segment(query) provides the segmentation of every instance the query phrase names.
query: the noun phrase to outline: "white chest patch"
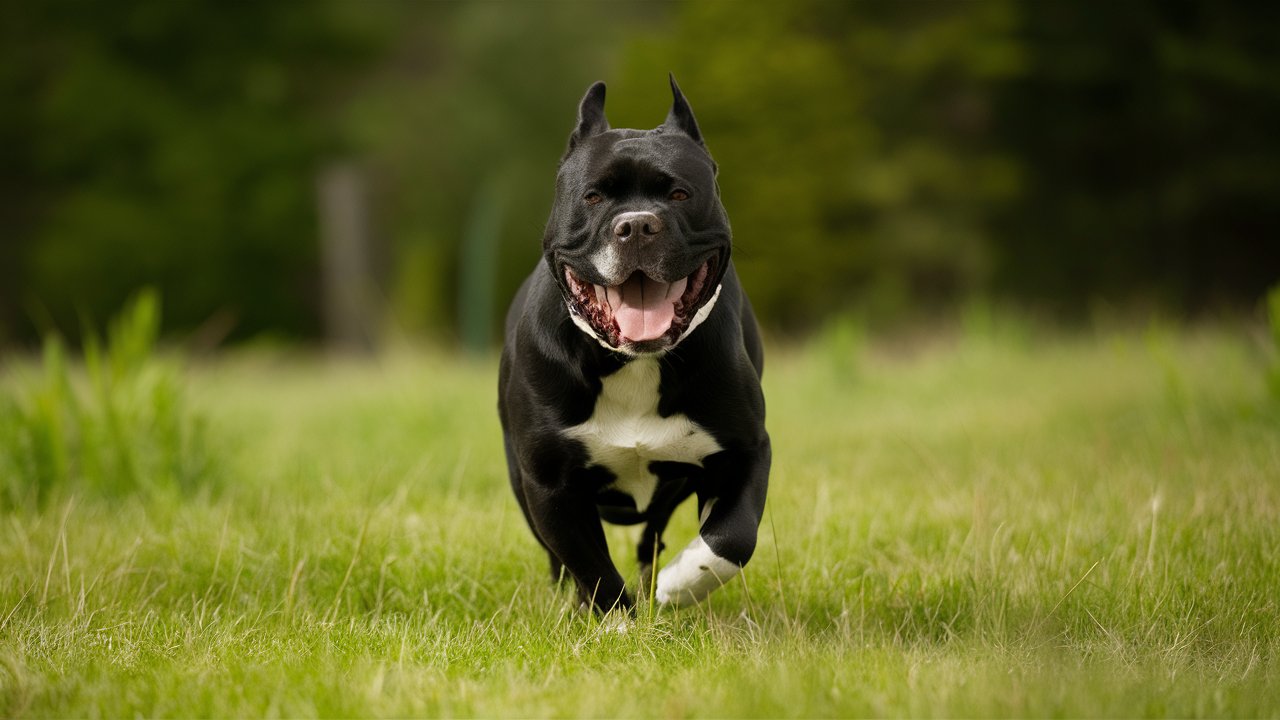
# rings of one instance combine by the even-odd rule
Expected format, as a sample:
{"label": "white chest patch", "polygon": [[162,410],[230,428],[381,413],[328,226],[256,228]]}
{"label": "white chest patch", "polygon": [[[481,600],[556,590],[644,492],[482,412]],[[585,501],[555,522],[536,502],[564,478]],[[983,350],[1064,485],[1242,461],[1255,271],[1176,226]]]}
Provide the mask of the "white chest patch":
{"label": "white chest patch", "polygon": [[603,387],[590,418],[582,424],[566,429],[564,434],[585,444],[590,463],[606,467],[617,478],[610,487],[632,496],[638,511],[643,512],[651,502],[657,485],[657,477],[648,469],[652,461],[670,461],[701,465],[704,458],[722,449],[710,434],[681,413],[664,418],[658,414],[660,371],[657,358],[640,357],[631,361],[618,371],[603,379]]}

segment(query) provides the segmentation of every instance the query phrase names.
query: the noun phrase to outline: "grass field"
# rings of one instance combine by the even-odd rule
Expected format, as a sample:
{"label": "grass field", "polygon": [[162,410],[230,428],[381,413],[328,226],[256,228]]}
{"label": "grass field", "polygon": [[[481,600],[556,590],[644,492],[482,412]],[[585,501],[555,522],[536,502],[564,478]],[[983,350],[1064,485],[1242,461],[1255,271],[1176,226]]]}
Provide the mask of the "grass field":
{"label": "grass field", "polygon": [[[1239,328],[1055,334],[1027,330],[941,333],[926,341],[868,341],[846,325],[801,348],[772,347],[765,378],[775,462],[760,545],[744,575],[699,607],[676,611],[644,607],[623,634],[571,608],[571,594],[546,583],[545,558],[526,528],[506,483],[495,406],[496,362],[407,350],[370,363],[338,363],[284,354],[248,353],[178,369],[163,361],[137,358],[111,382],[76,380],[59,390],[40,368],[9,364],[0,463],[9,489],[0,518],[0,716],[849,716],[1280,716],[1280,403],[1268,392],[1264,344]],[[619,566],[635,582],[631,528],[612,528],[609,535]],[[678,512],[667,545],[681,548],[696,528],[693,507]],[[39,499],[22,489],[34,477],[48,485]]]}

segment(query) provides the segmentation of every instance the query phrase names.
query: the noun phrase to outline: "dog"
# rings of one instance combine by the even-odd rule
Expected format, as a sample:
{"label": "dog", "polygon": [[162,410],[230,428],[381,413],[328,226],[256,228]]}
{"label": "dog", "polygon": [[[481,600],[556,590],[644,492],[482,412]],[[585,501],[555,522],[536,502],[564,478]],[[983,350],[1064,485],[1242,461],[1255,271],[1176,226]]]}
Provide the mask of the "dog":
{"label": "dog", "polygon": [[[615,608],[633,612],[634,602],[609,553],[602,522],[645,526],[636,550],[640,571],[640,591],[667,605],[695,604],[736,575],[752,556],[766,499],[771,454],[762,389],[763,350],[756,319],[731,262],[732,235],[717,183],[717,172],[692,111],[672,76],[673,102],[665,122],[653,130],[611,129],[604,113],[605,84],[594,83],[580,102],[577,123],[558,166],[554,202],[543,237],[543,258],[518,290],[507,313],[499,382],[499,408],[511,486],[529,526],[549,556],[553,581],[572,577],[583,605],[603,614]],[[695,495],[701,524],[697,535],[651,582],[664,531],[675,508]]]}

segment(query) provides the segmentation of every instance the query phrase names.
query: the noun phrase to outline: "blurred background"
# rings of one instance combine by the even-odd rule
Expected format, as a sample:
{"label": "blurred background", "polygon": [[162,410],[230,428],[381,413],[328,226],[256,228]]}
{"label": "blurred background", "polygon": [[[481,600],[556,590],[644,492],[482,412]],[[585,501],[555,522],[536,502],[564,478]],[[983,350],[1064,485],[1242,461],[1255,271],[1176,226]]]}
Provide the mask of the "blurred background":
{"label": "blurred background", "polygon": [[140,0],[117,3],[4,1],[0,42],[0,348],[29,348],[48,330],[71,336],[111,315],[138,287],[155,287],[163,298],[165,333],[200,349],[250,342],[323,343],[368,351],[399,336],[480,350],[500,342],[500,318],[516,285],[537,261],[555,170],[583,91],[595,79],[609,82],[608,115],[614,127],[654,127],[669,108],[668,70],[682,83],[720,167],[723,198],[735,228],[735,259],[763,323],[776,338],[801,337],[839,315],[879,328],[951,315],[975,304],[1012,307],[1064,324],[1126,315],[1184,318],[1252,314],[1280,268],[1280,5],[1219,2],[826,2],[435,2],[330,0],[301,3]]}

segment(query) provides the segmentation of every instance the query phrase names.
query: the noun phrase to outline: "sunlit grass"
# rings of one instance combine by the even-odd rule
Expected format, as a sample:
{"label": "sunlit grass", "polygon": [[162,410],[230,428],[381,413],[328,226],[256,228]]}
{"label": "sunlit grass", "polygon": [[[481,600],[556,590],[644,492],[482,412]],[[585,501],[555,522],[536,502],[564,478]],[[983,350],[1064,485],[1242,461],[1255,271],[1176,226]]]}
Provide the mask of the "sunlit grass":
{"label": "sunlit grass", "polygon": [[[573,609],[570,594],[545,583],[545,559],[526,528],[507,485],[495,409],[496,363],[412,351],[365,363],[247,354],[187,369],[185,404],[207,422],[218,484],[213,492],[108,494],[72,480],[51,488],[41,504],[5,507],[0,522],[0,716],[396,716],[424,714],[534,716],[821,716],[844,715],[1275,716],[1280,689],[1280,408],[1268,391],[1265,354],[1245,331],[1219,329],[1064,336],[984,328],[921,343],[870,341],[847,325],[804,348],[772,348],[765,379],[776,459],[760,545],[744,576],[696,609],[641,611],[625,633]],[[623,574],[634,578],[633,529],[613,527],[608,535]],[[679,548],[696,528],[691,507],[673,521],[667,544]],[[20,395],[34,376],[29,370],[6,376],[5,391]]]}

